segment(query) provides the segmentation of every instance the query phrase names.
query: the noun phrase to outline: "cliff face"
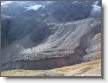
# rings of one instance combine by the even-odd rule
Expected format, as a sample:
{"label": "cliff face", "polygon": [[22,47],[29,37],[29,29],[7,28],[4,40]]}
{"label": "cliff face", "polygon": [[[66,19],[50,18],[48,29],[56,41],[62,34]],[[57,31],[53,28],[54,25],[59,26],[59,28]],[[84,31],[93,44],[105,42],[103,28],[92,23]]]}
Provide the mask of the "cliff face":
{"label": "cliff face", "polygon": [[35,46],[35,44],[30,48],[25,48],[25,45],[29,45],[33,44],[33,41],[31,39],[32,33],[29,34],[22,38],[17,40],[2,51],[2,65],[5,65],[2,70],[15,69],[47,69],[64,66],[76,64],[80,63],[85,61],[94,60],[98,58],[101,58],[101,30],[102,32],[101,20],[99,19],[89,18],[81,20],[72,22],[71,22],[60,24],[55,25],[54,27],[50,27],[51,30],[56,29],[53,34],[48,35],[48,37],[44,39],[41,43]]}

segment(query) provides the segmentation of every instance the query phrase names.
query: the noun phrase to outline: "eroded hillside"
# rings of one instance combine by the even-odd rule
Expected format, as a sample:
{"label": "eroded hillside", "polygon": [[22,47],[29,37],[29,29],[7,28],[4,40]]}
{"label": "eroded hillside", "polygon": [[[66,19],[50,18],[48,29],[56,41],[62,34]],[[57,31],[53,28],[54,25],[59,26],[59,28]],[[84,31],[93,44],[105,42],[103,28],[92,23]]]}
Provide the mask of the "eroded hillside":
{"label": "eroded hillside", "polygon": [[[95,55],[89,53],[93,53],[98,51],[98,49],[101,53],[101,22],[99,19],[95,19],[89,18],[91,19],[86,19],[78,21],[72,22],[67,23],[54,26],[55,27],[57,27],[57,29],[54,34],[49,35],[47,39],[43,42],[38,45],[31,48],[24,48],[23,45],[27,44],[29,41],[29,44],[32,43],[30,39],[30,36],[28,35],[20,40],[15,42],[9,46],[3,51],[3,55],[6,55],[1,59],[4,59],[3,62],[6,66],[2,68],[5,69],[26,69],[47,69],[51,68],[64,66],[68,65],[77,64],[83,62],[83,58],[85,62],[87,60],[88,60],[87,56],[95,57]],[[14,64],[15,63],[17,64]]]}

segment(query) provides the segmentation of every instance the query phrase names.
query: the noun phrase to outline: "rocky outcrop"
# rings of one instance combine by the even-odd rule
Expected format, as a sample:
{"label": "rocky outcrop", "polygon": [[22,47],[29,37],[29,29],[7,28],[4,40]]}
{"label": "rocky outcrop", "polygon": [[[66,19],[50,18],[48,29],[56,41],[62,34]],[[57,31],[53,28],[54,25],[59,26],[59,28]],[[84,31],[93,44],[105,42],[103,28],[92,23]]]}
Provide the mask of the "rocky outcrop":
{"label": "rocky outcrop", "polygon": [[87,55],[86,55],[82,58],[86,61],[89,61],[101,58],[102,54],[102,38],[101,40],[102,36],[101,38],[101,33],[97,33],[92,39],[89,47],[86,49]]}
{"label": "rocky outcrop", "polygon": [[[78,21],[65,23],[63,24],[55,25],[54,27],[58,28],[57,29],[54,33],[48,36],[43,42],[36,46],[34,46],[31,48],[24,48],[24,44],[28,45],[28,44],[32,43],[30,39],[30,36],[28,35],[19,40],[16,41],[12,44],[2,51],[2,62],[3,70],[12,69],[45,69],[70,65],[81,63],[83,61],[88,61],[88,59],[85,60],[85,54],[88,58],[89,53],[90,55],[91,56],[90,52],[91,53],[93,53],[96,51],[100,49],[101,43],[100,34],[101,36],[101,23],[100,19],[97,19],[89,18],[87,19],[80,20]],[[93,58],[94,56],[94,54],[93,54]],[[4,65],[6,66],[3,66]]]}

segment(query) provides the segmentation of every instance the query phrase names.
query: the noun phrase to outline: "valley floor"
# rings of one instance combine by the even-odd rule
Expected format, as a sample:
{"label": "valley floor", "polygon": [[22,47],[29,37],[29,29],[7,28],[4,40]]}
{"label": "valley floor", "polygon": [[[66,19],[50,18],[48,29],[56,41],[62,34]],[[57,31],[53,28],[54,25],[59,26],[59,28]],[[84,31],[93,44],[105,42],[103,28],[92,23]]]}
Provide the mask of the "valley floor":
{"label": "valley floor", "polygon": [[70,66],[66,66],[58,68],[56,68],[48,70],[21,70],[23,69],[13,70],[5,71],[1,73],[1,76],[101,76],[101,59],[97,59],[97,60],[90,61],[81,63],[82,64],[78,64]]}

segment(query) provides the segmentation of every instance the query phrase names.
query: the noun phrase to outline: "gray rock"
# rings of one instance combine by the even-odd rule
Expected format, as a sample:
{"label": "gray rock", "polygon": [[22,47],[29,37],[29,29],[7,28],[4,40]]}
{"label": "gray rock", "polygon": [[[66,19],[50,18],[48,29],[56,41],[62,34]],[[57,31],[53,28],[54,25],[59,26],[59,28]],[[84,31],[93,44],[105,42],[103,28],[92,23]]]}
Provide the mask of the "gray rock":
{"label": "gray rock", "polygon": [[[86,50],[92,46],[98,42],[98,37],[94,37],[95,34],[100,33],[101,33],[101,20],[97,19],[89,18],[87,19],[85,19],[73,22],[65,23],[57,25],[58,28],[57,29],[55,33],[48,36],[49,37],[45,39],[44,42],[43,42],[36,46],[34,46],[31,48],[24,48],[23,45],[24,44],[26,43],[27,45],[31,43],[32,43],[28,35],[25,37],[19,40],[17,40],[2,51],[2,65],[10,65],[8,66],[3,68],[3,70],[8,69],[14,69],[18,68],[25,69],[45,69],[62,66],[66,65],[70,65],[74,64],[81,63],[83,59],[82,59],[84,55],[91,51],[90,50],[86,52]],[[16,64],[16,66],[15,66],[11,64]],[[94,44],[91,44],[91,40],[92,42]],[[18,67],[17,65],[18,63]],[[19,65],[20,63],[20,67]]]}

